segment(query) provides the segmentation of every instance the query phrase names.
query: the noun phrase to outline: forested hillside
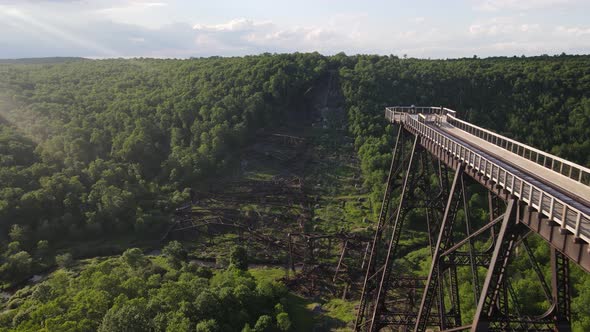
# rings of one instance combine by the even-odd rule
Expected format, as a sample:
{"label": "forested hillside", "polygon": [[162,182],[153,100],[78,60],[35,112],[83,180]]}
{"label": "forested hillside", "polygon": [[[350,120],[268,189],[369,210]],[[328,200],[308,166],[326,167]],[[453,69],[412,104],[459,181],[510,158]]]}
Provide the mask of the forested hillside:
{"label": "forested hillside", "polygon": [[[316,231],[348,231],[372,235],[373,221],[381,202],[384,181],[389,164],[395,129],[383,120],[384,107],[396,105],[444,106],[457,110],[459,117],[589,167],[590,161],[590,56],[429,60],[367,55],[326,57],[315,53],[181,60],[132,59],[0,64],[0,283],[5,289],[27,279],[39,271],[56,268],[47,280],[17,292],[0,307],[0,331],[111,331],[133,326],[139,330],[154,331],[290,330],[304,319],[287,315],[285,287],[246,270],[237,250],[229,267],[212,271],[190,264],[182,244],[174,242],[164,248],[163,255],[144,256],[137,247],[145,248],[143,241],[157,242],[171,220],[175,209],[189,201],[190,189],[207,188],[211,182],[236,169],[253,169],[273,155],[286,159],[284,151],[261,149],[264,159],[247,164],[238,155],[263,129],[279,127],[308,106],[310,97],[322,82],[339,82],[348,117],[331,128],[323,114],[305,139],[318,145],[320,159],[306,169],[313,173],[314,206],[264,211],[254,204],[243,204],[265,221],[261,212],[317,213],[311,224],[294,217],[290,226]],[[524,256],[518,256],[514,264],[516,293],[529,300],[523,312],[533,314],[545,308],[540,287],[528,278],[532,273]],[[408,232],[402,240],[406,254],[401,263],[413,276],[426,274],[430,252],[425,238]],[[590,278],[579,269],[573,269],[575,327],[581,331],[590,329]],[[473,189],[474,223],[487,221],[485,198]],[[534,238],[530,244],[548,274],[548,245]],[[469,317],[473,300],[465,283],[461,289],[463,315]],[[355,298],[345,304],[344,323],[351,320]],[[329,183],[344,179],[350,192],[342,193]],[[199,244],[206,249],[224,248],[225,242]],[[360,170],[348,155],[354,147],[358,155]],[[274,228],[287,233],[286,225],[276,224]],[[468,270],[459,270],[460,278],[467,278]],[[217,210],[230,208],[220,202]],[[74,259],[109,256],[80,261]],[[261,153],[252,148],[245,153]],[[410,217],[420,221],[419,213]]]}
{"label": "forested hillside", "polygon": [[[297,105],[301,95],[325,69],[326,60],[317,53],[221,59],[217,58],[186,61],[148,59],[88,61],[49,65],[0,65],[0,212],[3,258],[1,279],[5,281],[17,280],[27,275],[35,265],[49,263],[43,257],[49,252],[91,239],[115,237],[133,232],[133,240],[160,230],[170,218],[172,210],[189,198],[184,188],[198,186],[221,173],[236,160],[234,153],[253,137],[257,129],[277,124],[285,113]],[[73,254],[88,255],[96,248],[85,246]]]}

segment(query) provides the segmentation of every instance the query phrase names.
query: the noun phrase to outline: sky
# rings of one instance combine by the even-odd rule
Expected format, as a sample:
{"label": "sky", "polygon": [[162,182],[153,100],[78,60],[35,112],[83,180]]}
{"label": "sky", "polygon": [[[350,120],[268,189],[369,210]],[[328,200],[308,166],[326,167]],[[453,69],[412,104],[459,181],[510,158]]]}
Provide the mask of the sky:
{"label": "sky", "polygon": [[328,55],[344,52],[348,54],[377,54],[427,58],[444,58],[555,54],[590,54],[590,0],[417,0],[409,1],[387,0],[193,0],[0,0],[0,58],[75,56],[94,58],[143,57],[180,58],[216,56],[238,56],[264,53],[317,52]]}

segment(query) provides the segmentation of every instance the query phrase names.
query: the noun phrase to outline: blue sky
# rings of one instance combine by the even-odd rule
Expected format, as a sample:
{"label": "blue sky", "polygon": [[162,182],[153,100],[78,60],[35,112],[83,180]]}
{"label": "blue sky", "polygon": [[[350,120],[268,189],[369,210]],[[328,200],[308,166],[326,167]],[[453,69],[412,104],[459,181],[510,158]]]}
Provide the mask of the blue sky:
{"label": "blue sky", "polygon": [[412,1],[380,0],[351,1],[321,0],[274,1],[268,0],[209,0],[205,1],[155,0],[0,0],[0,58],[40,57],[47,56],[80,56],[96,58],[123,57],[167,57],[182,58],[217,55],[228,56],[255,54],[266,52],[306,52],[317,51],[323,54],[334,54],[342,51],[348,54],[366,53],[403,55],[422,58],[443,58],[554,54],[590,54],[590,0],[416,0]]}

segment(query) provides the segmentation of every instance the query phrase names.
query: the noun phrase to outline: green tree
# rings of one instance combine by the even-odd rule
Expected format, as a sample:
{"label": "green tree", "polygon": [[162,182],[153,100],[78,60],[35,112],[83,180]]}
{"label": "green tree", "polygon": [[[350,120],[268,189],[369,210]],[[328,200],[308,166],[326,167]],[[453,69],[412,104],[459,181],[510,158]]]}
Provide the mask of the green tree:
{"label": "green tree", "polygon": [[572,302],[572,307],[574,314],[574,327],[576,327],[581,331],[586,331],[590,330],[590,278],[586,274],[580,284],[579,290],[579,294]]}
{"label": "green tree", "polygon": [[174,312],[168,322],[167,329],[166,327],[166,332],[182,332],[191,330],[191,323],[189,319],[181,312]]}
{"label": "green tree", "polygon": [[14,241],[22,243],[27,240],[27,232],[23,226],[17,224],[13,224],[10,229],[9,236],[12,241]]}
{"label": "green tree", "polygon": [[121,259],[123,262],[131,268],[136,269],[146,266],[148,262],[143,253],[139,248],[130,248],[132,249],[128,249],[122,254]]}
{"label": "green tree", "polygon": [[154,325],[150,318],[147,307],[147,303],[145,299],[141,298],[127,301],[122,304],[114,306],[108,310],[103,319],[98,330],[100,332],[124,331],[133,332],[144,332],[155,331]]}
{"label": "green tree", "polygon": [[212,319],[207,319],[209,320],[204,320],[197,323],[196,327],[196,331],[199,332],[216,332],[220,331],[219,325],[218,324],[216,320]]}
{"label": "green tree", "polygon": [[247,249],[242,246],[237,246],[233,247],[230,253],[230,264],[241,270],[247,270],[248,268],[248,262]]}
{"label": "green tree", "polygon": [[15,254],[21,250],[20,248],[21,248],[20,242],[16,241],[13,241],[9,243],[7,247],[6,255],[11,255]]}
{"label": "green tree", "polygon": [[53,296],[52,292],[52,288],[47,284],[46,283],[42,283],[36,287],[32,294],[32,298],[33,298],[41,302],[46,302],[52,298]]}
{"label": "green tree", "polygon": [[276,316],[277,326],[281,331],[289,331],[291,327],[291,322],[288,314],[284,312],[281,312]]}
{"label": "green tree", "polygon": [[219,300],[215,293],[208,289],[201,292],[197,297],[194,302],[195,308],[197,312],[199,317],[216,317],[219,315],[221,308]]}
{"label": "green tree", "polygon": [[37,243],[36,247],[35,254],[39,259],[45,259],[49,253],[49,242],[46,240],[39,240]]}
{"label": "green tree", "polygon": [[0,266],[0,270],[2,276],[8,280],[17,280],[24,277],[28,276],[31,272],[32,266],[33,261],[29,253],[25,251],[21,251],[11,255],[7,258],[5,263]]}
{"label": "green tree", "polygon": [[65,253],[56,256],[55,259],[57,265],[62,268],[67,269],[73,266],[74,262],[73,257],[70,253]]}
{"label": "green tree", "polygon": [[271,331],[273,326],[272,317],[268,315],[263,315],[258,318],[258,319],[255,325],[254,330],[257,332],[267,332]]}
{"label": "green tree", "polygon": [[181,265],[187,258],[187,252],[179,241],[171,241],[163,248],[162,252],[167,258],[172,267],[179,269]]}

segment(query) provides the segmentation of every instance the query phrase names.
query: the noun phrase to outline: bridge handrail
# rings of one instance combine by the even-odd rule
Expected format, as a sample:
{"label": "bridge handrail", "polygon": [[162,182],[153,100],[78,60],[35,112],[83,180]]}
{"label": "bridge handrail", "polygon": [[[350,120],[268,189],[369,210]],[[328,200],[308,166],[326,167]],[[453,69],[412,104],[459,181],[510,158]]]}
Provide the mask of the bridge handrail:
{"label": "bridge handrail", "polygon": [[550,154],[507,137],[503,136],[460,119],[456,118],[454,115],[448,114],[447,121],[456,127],[488,142],[507,150],[517,155],[569,178],[590,187],[590,169],[556,156]]}
{"label": "bridge handrail", "polygon": [[442,115],[451,114],[455,116],[456,112],[450,109],[441,107],[431,106],[396,106],[392,107],[388,107],[385,109],[393,112],[397,112],[413,114],[435,114]]}
{"label": "bridge handrail", "polygon": [[386,108],[386,117],[392,121],[396,120],[404,123],[418,133],[458,158],[489,178],[509,192],[559,224],[563,228],[567,229],[578,237],[590,244],[590,217],[579,210],[537,187],[512,173],[494,162],[484,157],[480,154],[436,131],[405,112],[396,112]]}

